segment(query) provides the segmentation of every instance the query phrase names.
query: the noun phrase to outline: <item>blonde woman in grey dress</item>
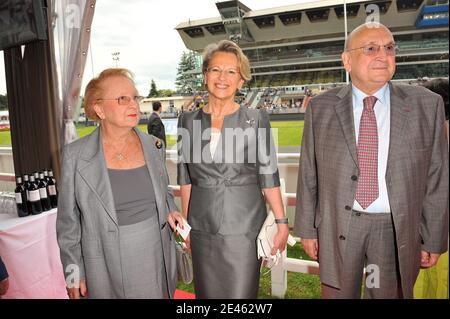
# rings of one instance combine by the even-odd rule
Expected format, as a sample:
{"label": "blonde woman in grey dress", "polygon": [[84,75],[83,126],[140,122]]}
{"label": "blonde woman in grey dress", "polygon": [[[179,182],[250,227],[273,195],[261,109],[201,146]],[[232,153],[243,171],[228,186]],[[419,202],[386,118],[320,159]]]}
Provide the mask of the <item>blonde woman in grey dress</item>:
{"label": "blonde woman in grey dress", "polygon": [[279,185],[279,176],[276,161],[276,155],[270,134],[270,122],[265,111],[240,107],[234,100],[235,94],[250,78],[250,69],[248,60],[237,45],[230,41],[222,41],[206,48],[204,52],[203,72],[209,95],[208,105],[197,111],[184,113],[179,117],[178,152],[178,182],[181,186],[182,213],[192,227],[190,236],[185,242],[192,251],[195,293],[197,298],[258,298],[260,263],[257,257],[256,238],[267,215],[265,201],[269,203],[277,220],[278,228],[272,253],[282,252],[285,248],[289,231],[283,208]]}
{"label": "blonde woman in grey dress", "polygon": [[62,263],[65,271],[68,294],[72,300],[82,297],[95,298],[172,298],[175,290],[176,276],[175,246],[167,220],[182,219],[174,202],[172,194],[168,189],[168,182],[164,159],[164,145],[154,137],[136,129],[139,119],[139,97],[130,72],[124,69],[107,69],[87,85],[85,94],[86,114],[101,124],[92,134],[65,146],[63,154],[57,222],[57,234]]}

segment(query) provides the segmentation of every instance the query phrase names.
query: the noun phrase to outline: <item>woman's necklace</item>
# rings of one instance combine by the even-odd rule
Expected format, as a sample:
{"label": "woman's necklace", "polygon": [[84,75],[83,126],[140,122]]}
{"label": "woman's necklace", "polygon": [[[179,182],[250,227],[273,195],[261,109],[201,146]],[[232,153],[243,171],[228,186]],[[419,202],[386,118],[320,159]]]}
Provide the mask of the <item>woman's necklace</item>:
{"label": "woman's necklace", "polygon": [[130,134],[126,139],[125,138],[124,145],[121,150],[118,151],[114,144],[111,143],[105,140],[104,141],[105,144],[109,145],[114,149],[115,153],[114,158],[119,161],[122,161],[128,158],[127,157],[125,154],[125,151],[128,145],[128,143],[127,143],[132,133],[130,133]]}

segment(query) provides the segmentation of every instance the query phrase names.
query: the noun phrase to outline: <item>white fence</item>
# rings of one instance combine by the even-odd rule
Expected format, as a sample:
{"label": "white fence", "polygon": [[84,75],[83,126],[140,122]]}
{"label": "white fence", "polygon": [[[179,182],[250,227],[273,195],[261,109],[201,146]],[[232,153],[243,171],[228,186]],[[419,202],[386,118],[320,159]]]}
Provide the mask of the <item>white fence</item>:
{"label": "white fence", "polygon": [[[271,268],[271,278],[272,296],[283,298],[287,289],[287,271],[310,274],[319,274],[319,265],[317,262],[287,257],[286,249],[282,254],[282,258],[280,259],[279,263]],[[286,193],[286,184],[284,179],[281,179],[281,191],[284,207],[286,212],[288,206],[295,206],[296,200],[296,193]],[[296,163],[288,164],[289,165],[298,166],[298,160],[301,153],[277,153],[278,160],[296,160]],[[0,181],[14,183],[14,174],[0,172]],[[167,150],[167,161],[171,161],[175,163],[177,158],[177,154],[176,150]],[[178,197],[180,196],[180,187],[177,185],[171,185],[174,195]],[[3,155],[12,155],[12,151],[11,148],[2,148]],[[300,238],[295,238],[298,243]]]}

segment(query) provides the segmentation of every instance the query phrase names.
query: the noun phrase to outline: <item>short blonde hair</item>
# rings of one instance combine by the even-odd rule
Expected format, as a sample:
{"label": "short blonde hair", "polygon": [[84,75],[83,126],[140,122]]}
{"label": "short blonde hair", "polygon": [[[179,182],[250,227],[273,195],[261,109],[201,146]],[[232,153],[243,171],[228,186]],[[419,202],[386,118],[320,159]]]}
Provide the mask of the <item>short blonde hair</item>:
{"label": "short blonde hair", "polygon": [[247,82],[251,80],[251,75],[250,64],[248,59],[239,46],[234,42],[227,40],[222,40],[217,43],[213,43],[206,46],[203,52],[203,58],[202,73],[204,74],[206,73],[213,55],[218,52],[223,52],[230,53],[234,54],[237,58],[239,66],[239,71],[242,78]]}
{"label": "short blonde hair", "polygon": [[91,80],[86,87],[85,92],[84,98],[85,108],[85,113],[87,117],[95,121],[99,121],[100,119],[94,110],[94,106],[103,93],[104,88],[102,87],[102,83],[108,78],[119,76],[125,77],[131,81],[135,84],[133,77],[134,77],[133,73],[130,70],[122,68],[108,68],[103,71],[96,77]]}

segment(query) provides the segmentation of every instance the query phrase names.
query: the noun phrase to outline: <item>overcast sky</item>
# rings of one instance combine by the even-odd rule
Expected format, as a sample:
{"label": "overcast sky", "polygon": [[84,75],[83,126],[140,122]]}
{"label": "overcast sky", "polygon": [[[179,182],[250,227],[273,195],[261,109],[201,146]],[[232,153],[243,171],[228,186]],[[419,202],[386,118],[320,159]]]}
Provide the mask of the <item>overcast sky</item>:
{"label": "overcast sky", "polygon": [[[140,95],[148,95],[151,79],[154,79],[158,89],[175,89],[175,80],[177,68],[182,52],[186,49],[175,27],[182,22],[220,16],[215,4],[217,0],[98,0],[93,21],[91,38],[92,60],[89,56],[84,75],[83,88],[91,78],[106,68],[115,66],[112,56],[112,52],[120,52],[119,66],[133,70]],[[241,2],[253,10],[263,9],[307,2],[313,2],[318,0],[242,0]],[[3,53],[0,52],[0,94],[6,94]]]}

